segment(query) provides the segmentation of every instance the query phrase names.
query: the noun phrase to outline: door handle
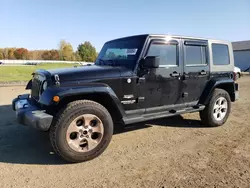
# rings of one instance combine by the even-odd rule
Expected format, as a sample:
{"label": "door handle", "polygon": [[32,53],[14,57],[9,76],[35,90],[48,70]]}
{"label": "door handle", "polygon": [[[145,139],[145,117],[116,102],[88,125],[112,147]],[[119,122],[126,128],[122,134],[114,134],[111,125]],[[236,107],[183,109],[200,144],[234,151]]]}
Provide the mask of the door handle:
{"label": "door handle", "polygon": [[206,75],[208,73],[206,71],[202,70],[200,73],[200,75]]}
{"label": "door handle", "polygon": [[175,71],[169,75],[172,77],[177,77],[181,75]]}

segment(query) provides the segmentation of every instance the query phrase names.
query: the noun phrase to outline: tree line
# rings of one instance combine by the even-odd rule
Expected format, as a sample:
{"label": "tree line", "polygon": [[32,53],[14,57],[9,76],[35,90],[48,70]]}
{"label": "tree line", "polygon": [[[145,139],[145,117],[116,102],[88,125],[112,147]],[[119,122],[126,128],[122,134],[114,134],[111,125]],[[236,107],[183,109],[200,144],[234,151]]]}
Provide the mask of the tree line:
{"label": "tree line", "polygon": [[1,59],[18,60],[59,60],[76,61],[80,61],[91,62],[95,61],[96,58],[98,54],[95,48],[89,41],[79,44],[76,51],[74,51],[72,45],[66,41],[62,40],[59,45],[59,49],[43,50],[29,50],[25,48],[0,48],[0,61]]}

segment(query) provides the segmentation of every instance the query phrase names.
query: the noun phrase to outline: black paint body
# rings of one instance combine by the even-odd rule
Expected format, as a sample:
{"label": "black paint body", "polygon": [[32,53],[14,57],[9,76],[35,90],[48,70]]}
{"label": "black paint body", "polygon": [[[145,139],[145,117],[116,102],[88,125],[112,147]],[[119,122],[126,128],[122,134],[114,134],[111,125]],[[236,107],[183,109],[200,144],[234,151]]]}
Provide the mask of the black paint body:
{"label": "black paint body", "polygon": [[[210,71],[209,64],[210,62],[208,49],[206,52],[206,65],[189,66],[185,64],[185,51],[183,46],[185,42],[194,43],[199,42],[207,46],[207,40],[197,40],[181,38],[172,38],[173,42],[177,44],[178,52],[177,54],[178,66],[168,67],[161,66],[158,68],[146,68],[142,66],[141,59],[146,58],[150,44],[155,41],[162,43],[166,42],[164,36],[160,36],[140,35],[133,38],[137,37],[143,42],[137,58],[132,67],[123,66],[103,65],[96,63],[97,65],[83,66],[72,68],[59,69],[44,71],[46,70],[39,70],[34,73],[33,79],[26,88],[31,89],[31,96],[41,108],[46,109],[52,108],[59,106],[60,102],[56,103],[52,101],[53,96],[58,95],[61,101],[77,96],[81,96],[84,100],[84,96],[95,95],[104,96],[109,98],[115,106],[116,109],[125,124],[151,119],[168,116],[165,112],[168,111],[170,115],[172,110],[178,113],[178,110],[191,108],[188,112],[203,110],[203,107],[209,99],[214,88],[221,86],[228,89],[232,101],[236,100],[234,94],[236,88],[235,83],[232,77],[232,72],[218,72],[214,73]],[[46,80],[48,83],[48,87],[45,91],[41,92],[42,83]],[[55,75],[59,75],[59,83],[56,84]],[[125,105],[126,101],[130,101],[130,103]],[[128,99],[126,96],[130,96]]]}

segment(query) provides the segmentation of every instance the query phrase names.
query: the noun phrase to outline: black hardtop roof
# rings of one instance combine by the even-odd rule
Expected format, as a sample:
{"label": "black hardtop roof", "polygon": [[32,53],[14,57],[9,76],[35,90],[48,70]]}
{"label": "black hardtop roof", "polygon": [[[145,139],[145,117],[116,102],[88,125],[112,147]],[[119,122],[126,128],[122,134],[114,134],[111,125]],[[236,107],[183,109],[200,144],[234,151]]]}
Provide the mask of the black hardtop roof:
{"label": "black hardtop roof", "polygon": [[206,38],[198,37],[186,36],[182,35],[178,35],[164,34],[142,34],[138,35],[134,35],[123,37],[108,41],[109,42],[110,42],[118,40],[126,40],[126,39],[135,37],[135,38],[139,37],[143,38],[147,39],[146,38],[151,36],[154,37],[167,37],[180,38],[191,39],[206,40],[211,40],[222,41],[226,41],[224,40],[219,40]]}
{"label": "black hardtop roof", "polygon": [[250,40],[246,40],[248,41],[240,41],[232,42],[233,50],[235,51],[246,50],[250,50]]}

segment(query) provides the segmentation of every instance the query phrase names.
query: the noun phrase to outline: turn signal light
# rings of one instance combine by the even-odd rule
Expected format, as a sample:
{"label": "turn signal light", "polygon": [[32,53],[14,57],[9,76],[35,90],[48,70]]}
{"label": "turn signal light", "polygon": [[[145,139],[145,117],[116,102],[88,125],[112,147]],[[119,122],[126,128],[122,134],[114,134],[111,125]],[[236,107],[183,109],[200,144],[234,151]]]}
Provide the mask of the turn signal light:
{"label": "turn signal light", "polygon": [[59,102],[60,99],[59,96],[54,96],[53,99],[54,102]]}

